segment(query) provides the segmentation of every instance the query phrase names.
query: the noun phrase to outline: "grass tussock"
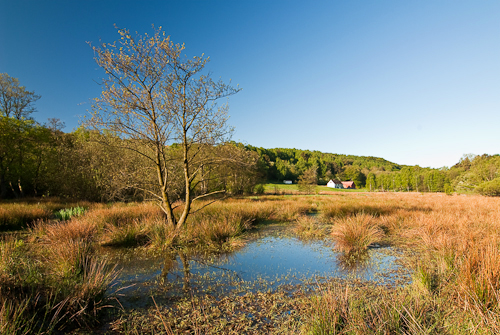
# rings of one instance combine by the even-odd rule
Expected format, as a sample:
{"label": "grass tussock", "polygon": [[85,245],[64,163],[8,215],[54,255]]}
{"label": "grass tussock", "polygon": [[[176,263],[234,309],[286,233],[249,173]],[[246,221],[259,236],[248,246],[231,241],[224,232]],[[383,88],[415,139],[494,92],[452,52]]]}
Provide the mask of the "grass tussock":
{"label": "grass tussock", "polygon": [[71,241],[87,241],[90,243],[94,239],[98,229],[95,223],[90,220],[70,220],[65,222],[49,221],[38,221],[30,230],[32,236],[36,236],[42,239],[44,243],[57,244],[58,242]]}
{"label": "grass tussock", "polygon": [[[113,277],[113,268],[100,260],[97,246],[162,248],[175,247],[197,247],[215,251],[231,250],[243,244],[245,233],[257,223],[269,221],[293,222],[296,233],[303,236],[320,237],[331,227],[331,236],[339,249],[348,254],[362,253],[373,243],[381,241],[405,250],[409,256],[404,262],[414,270],[412,284],[399,289],[322,286],[314,297],[279,297],[272,294],[254,299],[259,305],[237,299],[210,302],[211,297],[178,303],[175,309],[157,308],[150,316],[151,331],[175,332],[210,333],[203,325],[215,325],[218,331],[257,333],[355,334],[500,334],[500,199],[477,196],[446,196],[438,194],[394,193],[348,193],[323,196],[270,196],[230,199],[207,206],[207,201],[194,205],[195,212],[177,237],[166,223],[160,210],[155,204],[143,203],[103,205],[89,205],[85,213],[63,222],[51,222],[56,205],[20,203],[18,211],[12,203],[1,204],[0,209],[14,208],[5,215],[11,224],[32,210],[32,214],[19,222],[21,226],[40,218],[27,233],[28,237],[5,239],[0,244],[0,333],[20,328],[22,334],[92,324],[103,307],[107,305],[105,294]],[[143,319],[130,322],[132,316],[116,327],[120,332],[147,331],[149,324]],[[274,309],[279,320],[267,329],[265,311],[272,310],[272,302],[286,309]],[[257,315],[255,311],[263,311],[263,317],[247,318],[241,315]],[[319,222],[305,214],[319,212]],[[166,323],[158,323],[159,312]],[[72,208],[66,204],[62,208]]]}
{"label": "grass tussock", "polygon": [[333,226],[331,230],[331,236],[336,243],[335,248],[348,254],[355,254],[364,252],[373,243],[380,241],[384,234],[374,221],[374,217],[370,214],[358,213],[358,214],[341,219],[338,220]]}
{"label": "grass tussock", "polygon": [[0,231],[4,231],[19,230],[27,227],[38,220],[47,220],[55,217],[57,212],[62,210],[63,211],[74,208],[86,208],[90,206],[90,203],[79,201],[81,202],[76,202],[58,199],[59,198],[29,198],[18,201],[4,201],[0,202]]}
{"label": "grass tussock", "polygon": [[0,334],[27,334],[50,333],[54,331],[95,324],[102,309],[109,305],[106,294],[117,273],[115,269],[107,264],[95,254],[94,243],[87,229],[69,228],[75,224],[70,222],[54,224],[40,221],[33,230],[44,237],[26,241],[14,238],[7,238],[0,242]]}
{"label": "grass tussock", "polygon": [[321,290],[320,294],[311,299],[309,310],[311,317],[303,324],[302,333],[307,334],[422,334],[452,334],[459,333],[461,325],[455,320],[450,319],[446,312],[448,308],[445,302],[426,297],[422,298],[407,289],[393,291],[374,287],[355,288],[336,284],[331,284]]}
{"label": "grass tussock", "polygon": [[293,229],[294,233],[301,237],[306,239],[315,238],[319,238],[323,237],[327,235],[330,228],[330,226],[319,222],[315,217],[305,216],[299,216],[296,221],[296,223]]}
{"label": "grass tussock", "polygon": [[52,216],[52,211],[39,205],[32,205],[20,203],[19,204],[13,203],[0,204],[0,231],[17,230],[27,226],[30,223],[39,219],[48,219]]}
{"label": "grass tussock", "polygon": [[189,222],[187,229],[182,233],[185,240],[189,239],[193,243],[197,245],[203,245],[217,249],[226,247],[235,244],[237,238],[241,236],[244,231],[250,229],[252,225],[252,221],[236,213],[235,214],[219,215],[215,217],[211,215],[199,215]]}

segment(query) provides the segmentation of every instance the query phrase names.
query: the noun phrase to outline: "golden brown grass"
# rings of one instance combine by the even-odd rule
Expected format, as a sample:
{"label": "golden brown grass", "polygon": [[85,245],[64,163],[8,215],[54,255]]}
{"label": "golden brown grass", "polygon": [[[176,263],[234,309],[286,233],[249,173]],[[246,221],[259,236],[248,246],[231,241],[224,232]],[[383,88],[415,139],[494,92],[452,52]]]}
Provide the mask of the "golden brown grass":
{"label": "golden brown grass", "polygon": [[[398,193],[348,193],[323,196],[264,196],[257,198],[228,199],[202,209],[190,218],[177,243],[219,249],[240,245],[242,234],[256,223],[268,220],[297,223],[296,227],[306,235],[316,230],[314,219],[304,215],[319,210],[318,222],[331,225],[339,248],[347,252],[362,250],[383,236],[384,242],[413,251],[416,257],[409,258],[407,263],[415,269],[413,284],[402,290],[380,292],[373,294],[334,288],[323,290],[314,302],[305,300],[298,308],[303,313],[297,320],[303,323],[305,332],[313,334],[330,333],[374,334],[392,333],[467,334],[499,334],[500,328],[500,199],[477,196],[448,196],[437,194]],[[149,245],[160,248],[172,242],[170,228],[165,225],[159,208],[152,204],[136,204],[92,205],[84,215],[62,223],[40,222],[30,231],[35,238],[27,240],[33,247],[48,250],[38,261],[45,261],[55,275],[70,277],[77,273],[84,274],[94,254],[93,246],[97,243],[124,245],[120,241],[132,241],[131,245]],[[22,260],[9,263],[9,259],[17,259],[17,251],[23,249],[12,243],[2,249],[0,264],[4,278],[29,263]],[[207,202],[200,202],[193,209],[200,209]],[[1,304],[0,309],[13,309],[7,304]],[[92,256],[86,259],[83,254]]]}
{"label": "golden brown grass", "polygon": [[20,229],[30,223],[38,219],[48,219],[52,215],[52,211],[46,208],[42,205],[33,205],[21,203],[4,203],[0,205],[0,231],[5,230],[9,230]]}
{"label": "golden brown grass", "polygon": [[330,230],[330,226],[323,223],[319,222],[317,218],[303,215],[296,218],[296,223],[293,228],[294,233],[301,237],[306,239],[315,238],[320,238],[326,236],[329,230]]}
{"label": "golden brown grass", "polygon": [[134,223],[138,221],[147,221],[157,219],[163,215],[159,206],[154,203],[148,202],[142,203],[116,203],[111,205],[97,204],[91,207],[89,211],[85,214],[85,218],[92,221],[99,227],[105,227],[111,225],[119,227]]}
{"label": "golden brown grass", "polygon": [[[346,251],[351,250],[351,238],[346,239],[348,230],[346,226],[364,231],[352,235],[365,236],[371,235],[356,218],[371,214],[371,226],[381,228],[387,237],[383,240],[418,253],[409,261],[415,267],[414,284],[403,293],[384,297],[385,302],[371,298],[362,301],[369,310],[353,307],[357,298],[351,299],[347,327],[342,326],[340,333],[351,333],[355,334],[392,332],[397,333],[466,334],[500,334],[500,210],[500,199],[477,196],[448,196],[437,194],[374,193],[370,194],[352,194],[341,196],[333,196],[321,203],[323,218],[333,224],[334,234],[341,243],[339,247]],[[314,322],[308,325],[310,333],[333,333],[339,325],[315,328]],[[329,295],[322,293],[319,305],[325,308],[333,304]],[[335,318],[345,307],[333,307],[327,318]],[[380,332],[371,331],[363,326],[371,323],[374,330],[379,326]],[[401,320],[386,328],[396,319]],[[391,299],[394,304],[386,304]],[[359,245],[368,245],[367,241]]]}
{"label": "golden brown grass", "polygon": [[87,208],[91,204],[84,201],[77,202],[58,199],[60,198],[27,198],[20,201],[4,201],[0,202],[0,231],[13,230],[18,230],[23,228],[38,220],[45,220],[50,219],[55,211],[66,208],[82,206]]}
{"label": "golden brown grass", "polygon": [[[384,238],[385,242],[417,252],[415,257],[408,260],[415,268],[413,284],[403,289],[389,290],[378,288],[359,290],[346,290],[344,286],[324,289],[312,300],[304,298],[301,302],[294,300],[295,310],[299,310],[303,333],[316,334],[342,333],[357,334],[495,334],[500,333],[500,277],[499,235],[500,231],[500,199],[475,196],[447,196],[439,194],[397,193],[352,193],[327,196],[303,197],[264,196],[256,199],[233,199],[212,205],[194,215],[186,228],[185,240],[208,245],[230,240],[255,222],[267,220],[298,222],[297,229],[305,233],[313,231],[314,219],[303,215],[318,210],[320,214],[319,222],[332,224],[338,247],[347,252],[364,249],[371,243]],[[192,329],[202,331],[201,324],[192,324]],[[283,322],[291,321],[285,318]]]}
{"label": "golden brown grass", "polygon": [[383,233],[374,221],[374,217],[369,214],[359,213],[357,214],[340,219],[334,224],[331,230],[331,236],[335,242],[335,248],[349,254],[359,253],[367,250],[370,245],[381,240],[383,236]]}

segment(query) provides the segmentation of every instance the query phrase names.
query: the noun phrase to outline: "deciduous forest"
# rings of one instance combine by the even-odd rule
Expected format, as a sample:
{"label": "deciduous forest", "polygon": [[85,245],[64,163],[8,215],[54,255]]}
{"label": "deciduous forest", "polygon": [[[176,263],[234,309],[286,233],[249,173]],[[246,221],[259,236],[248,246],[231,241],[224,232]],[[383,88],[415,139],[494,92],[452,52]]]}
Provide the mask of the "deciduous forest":
{"label": "deciduous forest", "polygon": [[[16,78],[1,73],[0,162],[0,199],[17,198],[29,196],[56,196],[94,201],[129,200],[148,200],[157,178],[155,168],[148,168],[142,151],[146,151],[146,145],[138,139],[125,139],[112,132],[101,132],[82,126],[70,132],[64,132],[64,123],[57,119],[49,119],[45,124],[35,120],[36,102],[41,97],[23,87]],[[202,151],[213,157],[226,157],[228,163],[221,165],[205,165],[205,172],[197,177],[195,194],[225,191],[230,194],[252,193],[257,184],[287,180],[297,181],[309,169],[315,170],[318,184],[325,185],[330,179],[351,180],[360,188],[365,188],[369,191],[466,192],[494,196],[500,195],[500,155],[464,155],[455,166],[438,169],[399,165],[381,158],[327,153],[316,151],[282,148],[266,149],[228,141],[212,146],[205,146]],[[171,196],[178,198],[183,191],[182,173],[172,165],[173,184],[180,188],[170,187]],[[181,155],[181,146],[174,143],[165,148],[169,156]],[[127,150],[131,140],[136,142],[137,151]]]}

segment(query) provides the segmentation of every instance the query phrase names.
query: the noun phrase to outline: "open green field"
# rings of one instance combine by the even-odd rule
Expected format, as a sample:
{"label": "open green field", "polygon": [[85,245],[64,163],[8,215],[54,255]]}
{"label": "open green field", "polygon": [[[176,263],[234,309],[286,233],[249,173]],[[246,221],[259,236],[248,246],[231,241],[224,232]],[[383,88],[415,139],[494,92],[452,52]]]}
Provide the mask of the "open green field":
{"label": "open green field", "polygon": [[[266,194],[285,193],[299,193],[298,184],[293,184],[273,183],[264,184],[265,192]],[[367,192],[367,189],[363,188],[364,189],[334,189],[323,185],[319,185],[315,187],[317,193],[328,192]]]}
{"label": "open green field", "polygon": [[[0,204],[3,217],[0,230],[7,231],[0,238],[0,334],[185,334],[500,334],[500,199],[477,196],[448,196],[441,194],[399,193],[360,193],[350,191],[318,196],[290,195],[268,195],[227,199],[204,208],[192,216],[180,235],[174,239],[163,219],[161,211],[152,203],[86,203],[78,209],[64,207],[78,204],[47,200],[43,205],[31,202],[14,206],[13,202]],[[292,233],[304,240],[331,240],[346,266],[362,268],[368,250],[374,246],[397,248],[404,256],[401,262],[412,274],[411,282],[401,286],[380,286],[368,281],[350,280],[330,280],[306,287],[289,287],[286,291],[274,290],[228,292],[223,298],[216,298],[208,291],[203,294],[187,294],[168,305],[156,304],[148,308],[122,309],[119,302],[122,296],[111,285],[120,271],[109,262],[108,251],[126,251],[130,258],[165,257],[164,268],[168,268],[167,256],[176,253],[187,255],[198,252],[215,256],[228,255],[244,246],[251,232],[256,232],[270,222],[280,222]],[[23,228],[13,231],[11,222],[22,223]]]}

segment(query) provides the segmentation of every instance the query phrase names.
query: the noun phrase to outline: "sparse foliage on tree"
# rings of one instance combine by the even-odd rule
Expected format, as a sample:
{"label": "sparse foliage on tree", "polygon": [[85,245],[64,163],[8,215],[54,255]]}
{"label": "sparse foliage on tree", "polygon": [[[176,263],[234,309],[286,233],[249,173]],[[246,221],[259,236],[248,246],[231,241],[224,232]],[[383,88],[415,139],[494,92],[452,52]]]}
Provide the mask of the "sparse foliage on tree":
{"label": "sparse foliage on tree", "polygon": [[[123,140],[119,145],[144,157],[148,163],[147,167],[154,171],[156,178],[156,185],[135,185],[158,201],[170,225],[178,229],[182,227],[191,211],[191,206],[193,201],[224,190],[211,191],[196,195],[197,186],[203,183],[204,176],[221,164],[238,159],[231,156],[219,156],[211,154],[221,144],[226,142],[230,137],[231,129],[227,124],[227,105],[218,103],[220,99],[237,93],[238,89],[220,80],[215,80],[204,70],[209,58],[202,57],[187,58],[183,55],[184,45],[175,44],[159,29],[154,30],[154,35],[132,35],[127,29],[119,29],[120,40],[111,44],[105,43],[93,47],[96,62],[105,72],[107,76],[102,83],[103,88],[101,97],[96,99],[92,109],[92,114],[85,124],[101,132],[110,132],[118,136]],[[182,192],[174,192],[172,185],[179,181],[181,177]],[[174,214],[174,209],[180,202],[182,209],[179,215]]]}

